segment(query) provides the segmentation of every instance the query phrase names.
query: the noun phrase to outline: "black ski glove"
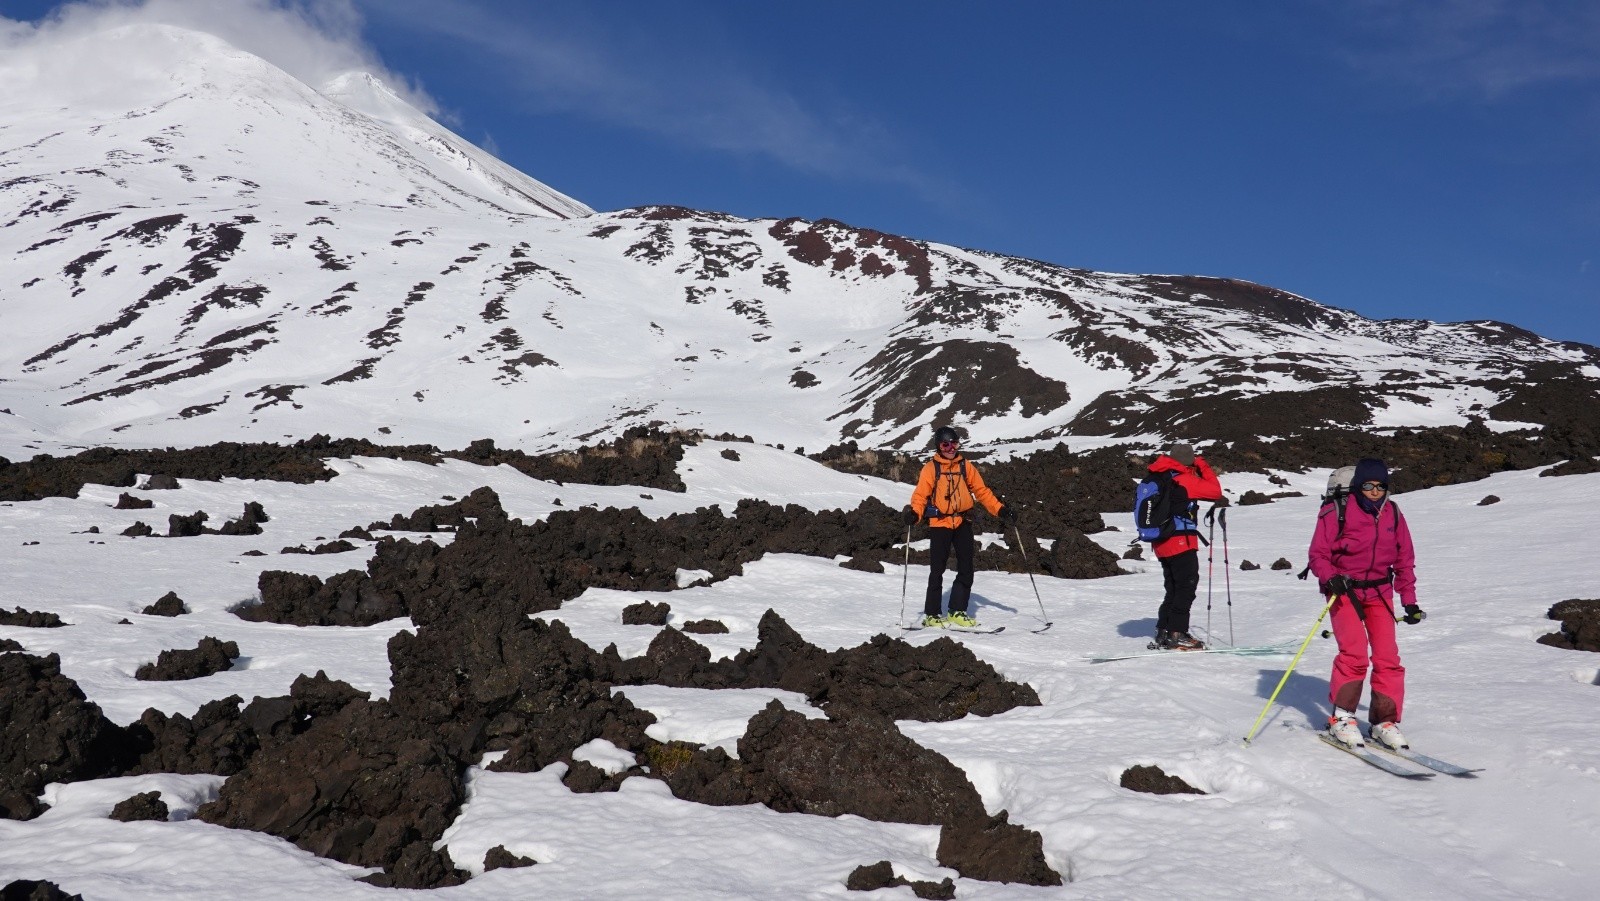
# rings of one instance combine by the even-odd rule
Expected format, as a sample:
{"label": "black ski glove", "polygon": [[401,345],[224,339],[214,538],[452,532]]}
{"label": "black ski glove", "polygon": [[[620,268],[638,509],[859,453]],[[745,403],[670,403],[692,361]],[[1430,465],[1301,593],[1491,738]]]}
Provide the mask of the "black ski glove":
{"label": "black ski glove", "polygon": [[1410,604],[1403,607],[1405,614],[1403,621],[1408,624],[1417,624],[1426,619],[1427,614],[1416,604]]}
{"label": "black ski glove", "polygon": [[1015,526],[1017,520],[1017,512],[1009,506],[1003,505],[1000,509],[997,515],[1000,520],[1007,525]]}
{"label": "black ski glove", "polygon": [[906,526],[911,526],[915,524],[919,521],[919,517],[911,507],[907,506],[903,511],[902,515],[903,521]]}
{"label": "black ski glove", "polygon": [[1340,596],[1349,596],[1352,590],[1351,580],[1345,575],[1339,574],[1329,579],[1326,584],[1326,590],[1329,595]]}

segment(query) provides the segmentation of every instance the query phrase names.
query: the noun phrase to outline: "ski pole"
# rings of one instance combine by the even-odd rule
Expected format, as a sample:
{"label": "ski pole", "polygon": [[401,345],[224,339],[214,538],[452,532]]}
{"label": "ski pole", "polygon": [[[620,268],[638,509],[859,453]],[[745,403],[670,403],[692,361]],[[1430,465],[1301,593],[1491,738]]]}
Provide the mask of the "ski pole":
{"label": "ski pole", "polygon": [[1225,583],[1230,631],[1229,646],[1235,646],[1232,615],[1231,592],[1231,580],[1228,541],[1228,535],[1226,521],[1226,508],[1222,508],[1218,514],[1223,534],[1224,562]]}
{"label": "ski pole", "polygon": [[909,548],[912,526],[908,524],[906,528],[905,551],[905,562],[903,566],[902,595],[902,600],[898,622],[904,625],[904,609],[906,600],[909,568]]}
{"label": "ski pole", "polygon": [[1258,716],[1249,733],[1244,739],[1244,743],[1247,747],[1255,735],[1262,721],[1273,704],[1280,691],[1287,681],[1321,623],[1338,597],[1337,595],[1330,595],[1328,600],[1299,649]]}
{"label": "ski pole", "polygon": [[1217,508],[1213,506],[1206,515],[1206,520],[1208,527],[1208,537],[1207,541],[1208,553],[1207,582],[1207,615],[1206,632],[1208,637],[1212,635],[1211,627],[1211,618],[1213,591],[1215,521]]}
{"label": "ski pole", "polygon": [[1044,627],[1047,628],[1053,625],[1046,613],[1033,575],[1031,571],[1031,566],[1028,561],[1022,536],[1019,527],[1013,523],[1013,530],[1018,542],[1018,547],[1023,559],[1026,570],[1028,574],[1041,611],[1041,617],[1044,621]]}

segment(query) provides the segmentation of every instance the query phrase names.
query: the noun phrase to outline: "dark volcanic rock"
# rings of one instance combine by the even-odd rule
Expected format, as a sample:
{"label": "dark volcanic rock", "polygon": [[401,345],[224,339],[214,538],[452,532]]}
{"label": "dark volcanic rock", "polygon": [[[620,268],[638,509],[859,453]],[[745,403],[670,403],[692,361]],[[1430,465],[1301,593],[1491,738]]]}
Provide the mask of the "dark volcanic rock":
{"label": "dark volcanic rock", "polygon": [[948,877],[938,883],[927,881],[914,881],[895,875],[890,861],[884,860],[875,864],[858,866],[846,879],[846,889],[853,891],[873,891],[878,889],[902,886],[910,887],[917,898],[935,901],[947,901],[956,897],[954,881]]}
{"label": "dark volcanic rock", "polygon": [[1167,775],[1159,766],[1149,765],[1136,765],[1125,770],[1120,779],[1121,787],[1135,791],[1156,794],[1206,794],[1195,788],[1179,777]]}
{"label": "dark volcanic rock", "polygon": [[1004,810],[993,818],[983,817],[942,828],[938,850],[938,859],[941,864],[955,869],[965,877],[989,881],[1048,886],[1063,885],[1061,876],[1049,866],[1043,855],[1042,838],[1038,833],[1008,822],[1008,814]]}
{"label": "dark volcanic rock", "polygon": [[376,445],[361,439],[332,439],[320,434],[287,446],[225,442],[198,448],[153,450],[94,449],[60,459],[44,453],[24,462],[0,468],[0,500],[35,500],[47,497],[76,497],[84,483],[132,488],[139,473],[151,474],[139,490],[177,489],[179,478],[216,481],[226,477],[307,483],[331,479],[336,473],[322,463],[323,458],[359,456],[387,457],[433,463],[442,457],[430,446],[392,447]]}
{"label": "dark volcanic rock", "polygon": [[1548,618],[1562,621],[1561,631],[1544,635],[1538,639],[1539,643],[1563,648],[1596,652],[1600,652],[1600,600],[1590,599],[1569,599],[1557,603],[1549,609]]}
{"label": "dark volcanic rock", "polygon": [[1486,506],[1501,502],[1498,496],[1491,494],[1486,496],[1478,502],[1477,506]]}
{"label": "dark volcanic rock", "polygon": [[175,617],[189,612],[186,605],[174,591],[170,591],[155,602],[149,605],[140,612],[144,615],[151,615],[169,617]]}
{"label": "dark volcanic rock", "polygon": [[0,888],[0,901],[84,901],[83,896],[66,892],[53,882],[37,880],[15,880]]}
{"label": "dark volcanic rock", "polygon": [[884,573],[885,569],[882,561],[863,555],[856,555],[847,560],[839,562],[839,566],[849,569],[866,572],[880,574]]}
{"label": "dark volcanic rock", "polygon": [[118,501],[114,504],[114,509],[146,509],[153,508],[154,504],[152,500],[138,498],[126,492],[124,492],[119,495]]}
{"label": "dark volcanic rock", "polygon": [[191,717],[147,709],[138,721],[127,728],[127,744],[141,756],[127,774],[170,772],[232,775],[239,772],[258,750],[277,747],[305,731],[315,719],[341,711],[348,704],[368,702],[370,696],[341,681],[330,680],[321,670],[314,676],[297,676],[287,696],[267,698],[257,697],[241,708],[241,699],[236,695],[206,703]]}
{"label": "dark volcanic rock", "polygon": [[607,673],[618,663],[614,650],[600,656],[574,637],[563,623],[531,620],[521,614],[482,609],[464,612],[456,619],[396,634],[388,644],[393,678],[390,702],[396,712],[424,724],[469,759],[487,750],[509,751],[491,770],[532,772],[559,760],[570,760],[571,751],[597,737],[638,754],[646,745],[644,731],[655,719],[623,697],[613,697]]}
{"label": "dark volcanic rock", "polygon": [[687,489],[675,468],[683,456],[685,446],[697,443],[696,435],[662,431],[642,426],[629,429],[611,443],[540,456],[527,455],[519,451],[498,449],[489,438],[473,442],[466,451],[445,454],[482,465],[508,465],[534,478],[549,481],[615,486],[636,485],[683,493]]}
{"label": "dark volcanic rock", "polygon": [[622,612],[622,624],[635,625],[662,626],[666,625],[670,612],[670,606],[666,603],[655,603],[644,601],[626,606]]}
{"label": "dark volcanic rock", "polygon": [[116,804],[109,815],[111,819],[124,822],[145,821],[166,821],[170,813],[168,806],[161,798],[159,791],[151,791],[132,796]]}
{"label": "dark volcanic rock", "polygon": [[642,656],[618,662],[615,680],[628,684],[652,684],[712,688],[780,688],[805,694],[811,703],[832,711],[834,706],[861,708],[892,719],[950,721],[970,714],[988,716],[1019,706],[1037,706],[1040,701],[1031,687],[1009,682],[963,645],[944,636],[921,647],[880,635],[857,647],[828,653],[808,643],[771,609],[758,624],[758,644],[728,660],[711,661],[708,649],[670,627],[663,629]]}
{"label": "dark volcanic rock", "polygon": [[204,523],[209,519],[209,514],[202,510],[186,516],[177,514],[170,514],[169,519],[168,537],[192,537],[201,535],[205,533]]}
{"label": "dark volcanic rock", "polygon": [[981,799],[962,771],[936,752],[922,747],[899,732],[891,720],[854,712],[824,720],[810,720],[774,701],[752,719],[738,743],[739,758],[753,795],[773,810],[832,816],[852,814],[876,821],[931,824],[951,823],[986,817]]}
{"label": "dark volcanic rock", "polygon": [[682,632],[696,634],[729,634],[729,628],[719,620],[711,619],[704,619],[684,622]]}
{"label": "dark volcanic rock", "polygon": [[351,571],[331,576],[325,583],[319,577],[269,569],[261,573],[257,580],[262,602],[233,609],[236,616],[249,621],[306,626],[365,626],[405,616],[406,612],[396,597],[383,592],[363,573]]}
{"label": "dark volcanic rock", "polygon": [[0,626],[5,626],[39,628],[53,628],[67,625],[56,613],[28,611],[19,606],[12,611],[0,610]]}
{"label": "dark volcanic rock", "polygon": [[263,533],[260,523],[270,521],[269,517],[260,503],[252,501],[245,504],[242,516],[237,519],[229,519],[217,532],[223,535],[255,535]]}
{"label": "dark volcanic rock", "polygon": [[165,650],[160,653],[156,662],[143,664],[135,671],[135,678],[142,681],[173,681],[200,678],[230,669],[233,660],[240,655],[237,643],[230,641],[224,642],[208,636],[201,639],[197,648],[185,650]]}
{"label": "dark volcanic rock", "polygon": [[1286,558],[1281,557],[1270,565],[1270,569],[1276,571],[1293,570],[1293,564]]}
{"label": "dark volcanic rock", "polygon": [[529,857],[516,855],[511,852],[503,845],[497,845],[486,852],[484,860],[484,872],[502,868],[519,868],[537,865],[537,861]]}
{"label": "dark volcanic rock", "polygon": [[1260,570],[1261,566],[1247,559],[1241,561],[1239,568],[1243,571],[1251,571]]}
{"label": "dark volcanic rock", "polygon": [[196,815],[205,822],[277,835],[313,853],[355,865],[384,868],[386,878],[378,882],[395,887],[424,888],[460,883],[464,878],[444,853],[431,850],[464,801],[463,764],[428,727],[396,714],[383,702],[356,702],[313,720],[309,728],[275,748],[257,753],[243,771],[224,782],[217,800],[202,806]]}
{"label": "dark volcanic rock", "polygon": [[155,534],[152,527],[141,521],[136,521],[134,524],[122,531],[121,535],[132,537],[149,537]]}
{"label": "dark volcanic rock", "polygon": [[0,638],[0,653],[6,653],[24,650],[24,646],[17,642],[11,639]]}
{"label": "dark volcanic rock", "polygon": [[32,819],[45,809],[36,797],[46,784],[101,777],[120,770],[127,755],[121,746],[121,730],[103,716],[98,706],[88,701],[75,682],[60,673],[58,655],[41,657],[20,653],[0,654],[0,818]]}

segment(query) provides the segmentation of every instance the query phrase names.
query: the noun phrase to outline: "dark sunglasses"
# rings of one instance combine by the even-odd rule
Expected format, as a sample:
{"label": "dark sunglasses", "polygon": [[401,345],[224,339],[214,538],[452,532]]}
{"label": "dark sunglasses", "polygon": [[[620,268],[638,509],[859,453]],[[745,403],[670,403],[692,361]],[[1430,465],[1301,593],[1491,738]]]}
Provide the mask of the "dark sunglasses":
{"label": "dark sunglasses", "polygon": [[1387,492],[1388,488],[1387,484],[1383,482],[1373,481],[1363,482],[1360,487],[1362,491],[1368,491],[1379,490]]}
{"label": "dark sunglasses", "polygon": [[946,440],[938,442],[938,446],[942,448],[949,447],[955,447],[959,445],[959,441],[953,440]]}

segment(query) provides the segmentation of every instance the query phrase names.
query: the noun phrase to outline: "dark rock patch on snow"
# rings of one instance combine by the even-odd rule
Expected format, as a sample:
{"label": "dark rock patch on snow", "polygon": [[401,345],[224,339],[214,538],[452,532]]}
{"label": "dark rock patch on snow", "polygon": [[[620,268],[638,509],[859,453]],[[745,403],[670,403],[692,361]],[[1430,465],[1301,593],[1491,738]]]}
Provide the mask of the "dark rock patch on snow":
{"label": "dark rock patch on snow", "polygon": [[632,625],[665,626],[670,613],[670,606],[666,603],[653,603],[646,600],[624,607],[621,617],[623,624]]}
{"label": "dark rock patch on snow", "polygon": [[154,504],[153,500],[138,498],[126,492],[120,494],[118,499],[114,506],[114,509],[148,509],[153,508]]}
{"label": "dark rock patch on snow", "polygon": [[174,591],[170,591],[155,602],[147,606],[140,612],[144,615],[149,615],[169,617],[175,617],[187,613],[188,609],[182,599]]}
{"label": "dark rock patch on snow", "polygon": [[134,678],[143,681],[175,681],[201,678],[230,669],[234,659],[240,656],[237,643],[208,636],[201,639],[197,648],[181,650],[165,650],[160,653],[156,662],[143,664],[135,671]]}
{"label": "dark rock patch on snow", "polygon": [[168,806],[162,799],[159,791],[150,791],[131,796],[116,804],[109,815],[110,819],[126,822],[145,821],[166,821],[171,813]]}
{"label": "dark rock patch on snow", "polygon": [[866,891],[903,886],[910,887],[917,898],[938,901],[947,901],[956,897],[954,881],[948,877],[937,883],[929,881],[914,881],[895,875],[890,861],[884,860],[877,863],[858,867],[846,878],[846,889],[853,891]]}
{"label": "dark rock patch on snow", "polygon": [[1124,771],[1120,780],[1121,787],[1134,791],[1155,794],[1206,794],[1179,777],[1166,774],[1158,765],[1135,765]]}
{"label": "dark rock patch on snow", "polygon": [[503,845],[497,845],[486,852],[484,860],[484,872],[502,868],[517,868],[533,866],[537,864],[536,860],[526,856],[513,854]]}
{"label": "dark rock patch on snow", "polygon": [[23,879],[10,882],[0,889],[0,901],[84,901],[82,895],[68,893],[52,882],[48,881]]}
{"label": "dark rock patch on snow", "polygon": [[114,774],[125,760],[126,752],[120,746],[121,730],[103,716],[98,706],[88,701],[75,682],[61,674],[59,655],[42,657],[21,653],[0,654],[0,817],[20,820],[33,819],[46,809],[37,796],[51,782],[68,782]]}
{"label": "dark rock patch on snow", "polygon": [[9,612],[0,607],[0,626],[8,626],[34,628],[54,628],[69,625],[53,612],[29,611],[19,606]]}
{"label": "dark rock patch on snow", "polygon": [[1554,604],[1546,614],[1550,619],[1562,621],[1561,631],[1542,636],[1536,640],[1540,643],[1556,647],[1595,652],[1600,652],[1600,599],[1569,599]]}

